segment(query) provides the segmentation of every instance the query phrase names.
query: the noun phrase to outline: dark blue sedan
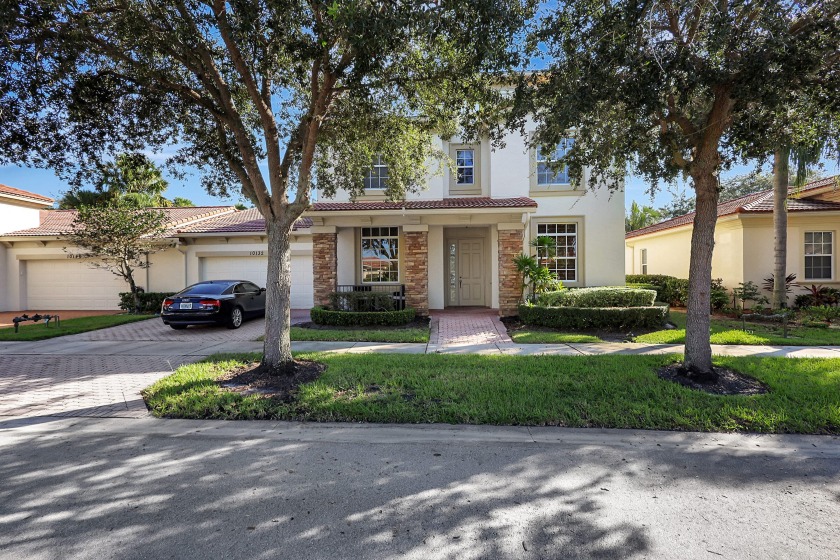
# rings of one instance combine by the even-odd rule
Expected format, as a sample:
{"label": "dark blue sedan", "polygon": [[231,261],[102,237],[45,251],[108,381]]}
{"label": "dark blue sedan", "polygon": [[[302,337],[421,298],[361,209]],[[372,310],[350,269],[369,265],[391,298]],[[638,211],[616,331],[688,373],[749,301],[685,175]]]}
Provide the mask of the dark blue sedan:
{"label": "dark blue sedan", "polygon": [[183,329],[190,325],[207,324],[222,324],[232,329],[239,328],[245,319],[265,315],[265,288],[261,288],[251,282],[242,280],[215,280],[197,283],[164,300],[161,311],[161,316],[164,323],[174,329]]}

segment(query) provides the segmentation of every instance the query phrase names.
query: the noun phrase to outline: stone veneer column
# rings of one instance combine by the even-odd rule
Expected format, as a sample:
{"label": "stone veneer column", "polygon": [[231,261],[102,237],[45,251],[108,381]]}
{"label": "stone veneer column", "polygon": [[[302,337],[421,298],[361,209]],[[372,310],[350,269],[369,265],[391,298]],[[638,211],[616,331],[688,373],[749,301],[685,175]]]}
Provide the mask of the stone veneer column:
{"label": "stone veneer column", "polygon": [[523,226],[519,224],[511,224],[510,229],[506,225],[500,224],[498,232],[498,262],[499,284],[499,315],[503,317],[518,315],[518,306],[520,299],[521,278],[512,259],[523,252]]}
{"label": "stone veneer column", "polygon": [[314,304],[325,306],[330,304],[329,295],[337,290],[337,235],[335,226],[315,226],[313,230],[313,272]]}
{"label": "stone veneer column", "polygon": [[404,282],[406,289],[406,306],[415,309],[418,316],[427,316],[429,311],[428,280],[428,225],[423,225],[403,225],[404,251],[403,259],[405,276]]}

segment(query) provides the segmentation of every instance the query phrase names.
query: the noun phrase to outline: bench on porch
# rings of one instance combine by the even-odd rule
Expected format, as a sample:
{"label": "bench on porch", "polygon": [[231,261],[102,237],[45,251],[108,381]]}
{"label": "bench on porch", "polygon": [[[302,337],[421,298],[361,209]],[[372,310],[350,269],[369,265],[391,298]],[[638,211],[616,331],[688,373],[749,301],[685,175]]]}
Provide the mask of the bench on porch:
{"label": "bench on porch", "polygon": [[367,292],[390,293],[392,299],[394,303],[394,310],[404,310],[406,305],[405,289],[405,285],[369,285],[337,285],[336,292],[340,293],[361,292]]}

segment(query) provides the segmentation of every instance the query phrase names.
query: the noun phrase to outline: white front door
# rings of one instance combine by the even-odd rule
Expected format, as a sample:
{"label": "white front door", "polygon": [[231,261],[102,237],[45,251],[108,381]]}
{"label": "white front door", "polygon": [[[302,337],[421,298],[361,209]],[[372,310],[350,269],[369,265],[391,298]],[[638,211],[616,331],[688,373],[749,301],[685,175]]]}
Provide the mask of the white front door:
{"label": "white front door", "polygon": [[456,301],[449,301],[450,305],[459,306],[485,306],[484,239],[460,239],[449,242],[456,248],[454,262],[450,261],[450,266],[454,265],[455,275],[450,271],[451,282],[457,281],[457,286],[449,292],[456,296]]}

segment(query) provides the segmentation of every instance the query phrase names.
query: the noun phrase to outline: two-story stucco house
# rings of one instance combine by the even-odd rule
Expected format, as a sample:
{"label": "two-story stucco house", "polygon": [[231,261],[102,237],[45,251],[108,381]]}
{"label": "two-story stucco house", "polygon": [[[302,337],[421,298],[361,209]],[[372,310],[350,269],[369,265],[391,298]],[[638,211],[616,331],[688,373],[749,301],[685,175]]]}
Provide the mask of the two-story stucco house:
{"label": "two-story stucco house", "polygon": [[[437,140],[454,161],[456,170],[430,176],[424,189],[401,202],[386,202],[383,192],[388,176],[388,163],[377,158],[365,176],[366,192],[353,202],[347,192],[314,203],[293,231],[291,307],[306,308],[327,302],[329,294],[340,287],[361,286],[372,289],[405,290],[405,301],[421,313],[452,307],[474,306],[496,309],[503,316],[515,314],[519,296],[519,280],[512,260],[518,253],[530,251],[529,242],[537,236],[552,236],[559,249],[550,266],[567,287],[624,285],[624,196],[621,188],[614,192],[574,189],[565,172],[552,172],[546,164],[569,146],[571,141],[553,150],[530,150],[519,133],[510,133],[503,149],[493,150],[488,142],[471,143]],[[124,284],[106,271],[93,268],[66,245],[73,217],[73,211],[49,211],[0,233],[2,296],[0,310],[116,309]],[[256,210],[237,211],[230,206],[167,210],[170,220],[166,250],[150,255],[151,266],[141,274],[139,284],[148,291],[174,291],[202,279],[239,278],[266,285],[266,237],[263,219]]]}
{"label": "two-story stucco house", "polygon": [[519,133],[510,133],[505,140],[503,149],[493,150],[488,142],[469,143],[439,140],[441,149],[454,161],[454,170],[446,169],[443,174],[429,177],[426,188],[401,202],[387,202],[382,192],[388,173],[387,163],[377,159],[365,179],[366,193],[352,202],[348,193],[339,193],[334,200],[317,202],[306,215],[312,220],[312,232],[315,303],[327,303],[329,293],[343,285],[405,285],[407,304],[421,312],[452,307],[474,306],[498,309],[501,316],[515,315],[520,294],[520,283],[513,261],[517,254],[529,251],[529,242],[537,236],[549,236],[557,242],[557,255],[549,265],[567,287],[624,285],[623,219],[624,213],[623,188],[613,193],[574,189],[566,172],[553,172],[546,164],[572,145],[571,139],[554,149],[530,150]]}

